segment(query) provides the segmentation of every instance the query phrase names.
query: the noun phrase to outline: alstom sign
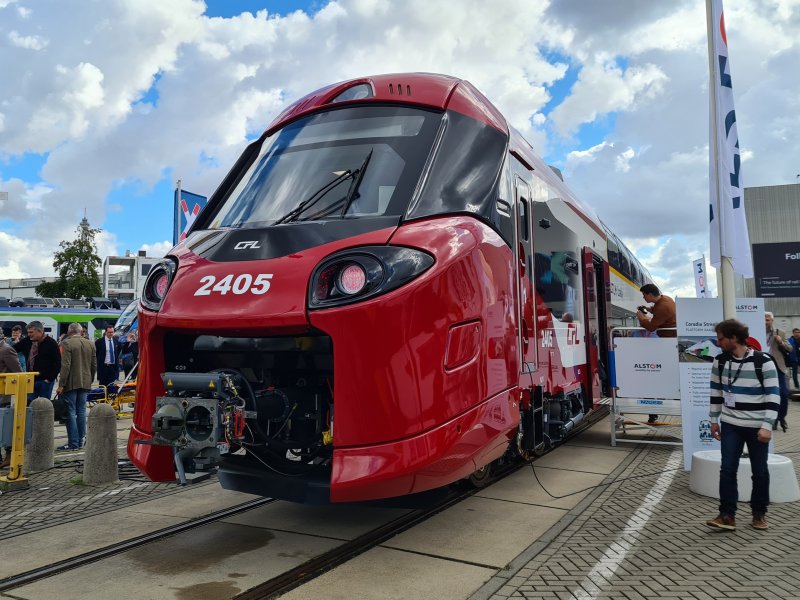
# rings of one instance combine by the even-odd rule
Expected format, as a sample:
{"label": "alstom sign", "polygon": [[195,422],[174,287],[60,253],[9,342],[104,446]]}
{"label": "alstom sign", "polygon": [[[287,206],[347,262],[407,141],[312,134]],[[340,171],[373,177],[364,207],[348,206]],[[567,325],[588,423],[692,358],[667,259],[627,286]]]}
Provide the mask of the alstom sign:
{"label": "alstom sign", "polygon": [[659,363],[634,363],[634,369],[638,371],[659,371],[662,369],[662,365]]}

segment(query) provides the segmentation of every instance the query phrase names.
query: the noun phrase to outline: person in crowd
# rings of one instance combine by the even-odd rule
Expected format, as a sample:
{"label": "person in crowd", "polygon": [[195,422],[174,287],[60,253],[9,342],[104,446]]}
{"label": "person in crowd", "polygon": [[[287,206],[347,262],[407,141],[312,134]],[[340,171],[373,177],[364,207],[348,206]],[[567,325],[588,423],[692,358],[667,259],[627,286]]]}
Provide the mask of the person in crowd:
{"label": "person in crowd", "polygon": [[86,405],[88,393],[91,387],[97,371],[97,360],[95,348],[89,340],[82,335],[83,327],[78,323],[70,323],[67,332],[67,337],[62,343],[62,365],[57,392],[66,403],[68,412],[66,425],[68,438],[67,444],[60,446],[57,450],[73,450],[83,447],[86,427]]}
{"label": "person in crowd", "polygon": [[[15,346],[17,344],[23,339],[22,328],[19,324],[12,327],[11,334],[11,338],[10,342],[11,346]],[[20,363],[21,371],[26,371],[26,361],[25,356],[18,353],[18,359]]]}
{"label": "person in crowd", "polygon": [[796,390],[800,390],[800,383],[798,383],[798,369],[800,366],[800,328],[794,328],[792,332],[792,336],[789,340],[790,346],[792,347],[792,351],[789,356],[789,360],[792,370],[793,385]]}
{"label": "person in crowd", "polygon": [[18,343],[23,337],[23,333],[21,325],[13,325],[11,332],[11,344],[14,345]]}
{"label": "person in crowd", "polygon": [[[715,328],[719,344],[723,351],[713,361],[710,385],[710,416],[712,437],[721,441],[721,462],[719,488],[720,505],[718,516],[706,522],[709,527],[725,530],[734,530],[738,496],[737,472],[744,445],[747,445],[752,474],[752,493],[750,502],[752,511],[752,527],[761,530],[768,529],[766,514],[769,501],[769,473],[767,464],[770,439],[779,408],[778,371],[774,362],[746,345],[750,330],[736,319],[727,319],[717,324]],[[763,383],[759,380],[756,370],[757,359],[761,364]]]}
{"label": "person in crowd", "polygon": [[54,384],[61,368],[61,356],[58,343],[44,332],[44,325],[39,321],[31,321],[27,327],[28,336],[24,338],[14,346],[17,353],[25,359],[27,372],[38,372],[34,379],[34,391],[28,395],[28,402],[38,397],[51,398]]}
{"label": "person in crowd", "polygon": [[120,352],[121,362],[123,370],[124,370],[126,379],[130,377],[135,377],[135,373],[131,374],[137,364],[139,352],[138,347],[138,339],[137,330],[132,330],[127,335],[126,341],[122,344]]}
{"label": "person in crowd", "polygon": [[[0,328],[0,373],[14,373],[22,371],[17,352],[6,340],[2,328]],[[9,467],[11,448],[9,447],[4,448],[5,455],[0,462],[0,468]],[[0,407],[10,406],[12,396],[4,394],[0,396]]]}
{"label": "person in crowd", "polygon": [[674,300],[662,294],[659,289],[655,284],[645,284],[640,288],[644,301],[648,304],[654,304],[649,312],[652,313],[652,318],[640,307],[636,315],[639,322],[640,326],[649,332],[655,331],[658,337],[676,337],[677,333],[674,329],[676,326],[676,306]]}
{"label": "person in crowd", "polygon": [[[658,337],[676,337],[676,306],[674,300],[668,296],[662,295],[658,287],[653,283],[643,285],[640,289],[645,302],[653,305],[649,312],[651,316],[640,307],[636,314],[640,326],[649,332],[655,332]],[[659,415],[649,414],[648,424],[653,424],[657,422]]]}
{"label": "person in crowd", "polygon": [[777,421],[785,433],[788,427],[786,419],[788,408],[788,389],[786,377],[788,366],[788,355],[791,350],[791,346],[787,340],[786,334],[781,330],[774,327],[774,315],[770,312],[765,312],[765,320],[767,339],[767,352],[771,354],[777,366],[780,398],[780,405]]}
{"label": "person in crowd", "polygon": [[98,366],[98,371],[97,375],[99,384],[103,386],[107,386],[116,381],[119,375],[119,369],[120,345],[118,340],[114,336],[114,326],[106,326],[104,335],[95,342],[95,346]]}

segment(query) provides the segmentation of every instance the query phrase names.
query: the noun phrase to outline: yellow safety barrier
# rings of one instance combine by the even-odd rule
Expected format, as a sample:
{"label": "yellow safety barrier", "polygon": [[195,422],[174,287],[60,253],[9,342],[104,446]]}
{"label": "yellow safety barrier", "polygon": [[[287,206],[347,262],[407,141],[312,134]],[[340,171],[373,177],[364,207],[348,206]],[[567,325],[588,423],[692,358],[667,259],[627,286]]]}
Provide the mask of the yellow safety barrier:
{"label": "yellow safety barrier", "polygon": [[13,417],[13,436],[10,467],[8,475],[0,475],[0,485],[26,487],[28,486],[28,479],[22,475],[26,421],[27,397],[34,390],[34,379],[38,372],[25,372],[21,373],[10,373],[0,374],[0,394],[15,396],[11,402],[14,408]]}
{"label": "yellow safety barrier", "polygon": [[99,403],[111,404],[117,414],[117,418],[132,416],[132,410],[135,403],[136,393],[136,381],[127,381],[118,386],[116,392],[109,392],[108,386],[98,386],[103,389],[104,394],[102,398],[97,398],[94,402]]}

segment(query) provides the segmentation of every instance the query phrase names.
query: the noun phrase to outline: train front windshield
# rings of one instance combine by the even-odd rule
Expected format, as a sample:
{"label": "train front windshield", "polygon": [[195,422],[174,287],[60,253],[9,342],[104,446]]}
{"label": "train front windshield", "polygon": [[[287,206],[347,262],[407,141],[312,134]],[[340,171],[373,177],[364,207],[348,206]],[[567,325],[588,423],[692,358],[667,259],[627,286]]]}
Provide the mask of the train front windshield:
{"label": "train front windshield", "polygon": [[258,155],[213,217],[211,228],[247,228],[301,221],[387,216],[402,216],[417,185],[442,118],[442,112],[386,105],[341,108],[308,116],[291,123],[264,140]]}

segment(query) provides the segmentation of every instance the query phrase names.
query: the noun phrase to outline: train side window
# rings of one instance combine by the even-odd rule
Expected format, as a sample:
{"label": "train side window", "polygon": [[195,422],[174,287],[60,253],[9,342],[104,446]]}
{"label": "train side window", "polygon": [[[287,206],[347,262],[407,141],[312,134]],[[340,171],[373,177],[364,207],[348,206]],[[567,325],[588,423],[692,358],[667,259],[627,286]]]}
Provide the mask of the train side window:
{"label": "train side window", "polygon": [[626,277],[630,279],[630,264],[628,256],[626,251],[624,248],[620,248],[620,272]]}
{"label": "train side window", "polygon": [[[582,307],[583,299],[578,256],[576,250],[580,245],[577,234],[557,218],[550,208],[550,202],[537,202],[533,204],[535,259],[534,271],[536,292],[549,309],[555,318],[567,323],[579,323],[583,321],[583,312]],[[553,198],[552,191],[547,194]]]}
{"label": "train side window", "polygon": [[619,248],[616,242],[612,236],[608,236],[608,261],[611,267],[612,267],[618,271],[620,271],[620,255]]}

